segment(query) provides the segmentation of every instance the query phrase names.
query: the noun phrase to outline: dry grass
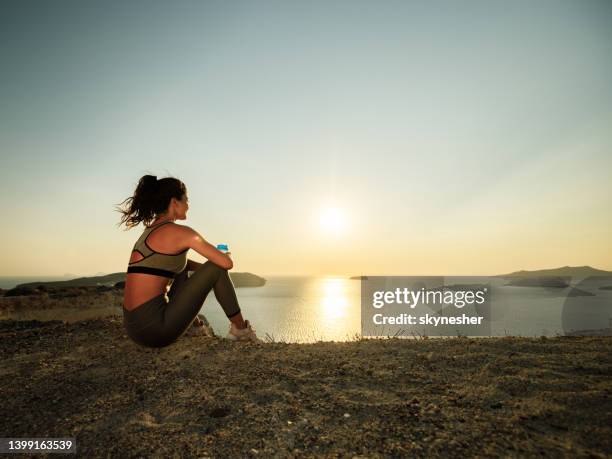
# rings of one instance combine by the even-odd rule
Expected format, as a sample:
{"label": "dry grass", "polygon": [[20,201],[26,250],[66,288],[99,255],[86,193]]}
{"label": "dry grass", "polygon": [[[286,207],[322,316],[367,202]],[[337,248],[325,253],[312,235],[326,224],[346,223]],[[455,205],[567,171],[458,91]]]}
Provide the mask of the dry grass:
{"label": "dry grass", "polygon": [[558,338],[467,338],[365,339],[357,334],[351,342],[294,344],[275,342],[273,335],[268,343],[236,343],[217,338],[185,337],[164,349],[143,349],[125,338],[120,319],[107,319],[70,324],[52,323],[42,324],[4,323],[0,331],[2,365],[0,387],[4,398],[0,429],[7,436],[76,436],[79,454],[88,457],[113,456],[310,457],[475,457],[610,457],[612,449],[612,339],[608,337]]}

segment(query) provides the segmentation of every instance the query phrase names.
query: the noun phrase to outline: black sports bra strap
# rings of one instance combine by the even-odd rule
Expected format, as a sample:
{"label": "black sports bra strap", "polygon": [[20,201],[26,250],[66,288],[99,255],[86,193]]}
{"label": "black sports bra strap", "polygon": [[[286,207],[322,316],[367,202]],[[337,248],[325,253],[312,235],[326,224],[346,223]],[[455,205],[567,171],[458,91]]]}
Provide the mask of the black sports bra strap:
{"label": "black sports bra strap", "polygon": [[166,253],[157,251],[150,247],[147,242],[148,239],[158,227],[162,226],[165,223],[173,223],[169,221],[165,221],[160,224],[155,226],[153,230],[148,233],[144,239],[144,246],[150,251],[154,254],[162,255],[167,256],[176,256],[181,255],[188,250],[190,249],[188,248],[183,250],[177,253]]}

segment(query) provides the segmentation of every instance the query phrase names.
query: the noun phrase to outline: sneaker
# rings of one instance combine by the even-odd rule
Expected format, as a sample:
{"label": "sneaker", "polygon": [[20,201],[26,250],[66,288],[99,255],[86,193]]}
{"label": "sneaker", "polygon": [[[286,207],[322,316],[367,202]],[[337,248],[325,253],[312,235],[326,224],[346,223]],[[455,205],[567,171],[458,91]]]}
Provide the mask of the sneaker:
{"label": "sneaker", "polygon": [[262,342],[256,335],[255,331],[252,327],[248,320],[245,320],[246,328],[242,329],[238,329],[233,323],[231,323],[226,339],[237,341],[247,341]]}

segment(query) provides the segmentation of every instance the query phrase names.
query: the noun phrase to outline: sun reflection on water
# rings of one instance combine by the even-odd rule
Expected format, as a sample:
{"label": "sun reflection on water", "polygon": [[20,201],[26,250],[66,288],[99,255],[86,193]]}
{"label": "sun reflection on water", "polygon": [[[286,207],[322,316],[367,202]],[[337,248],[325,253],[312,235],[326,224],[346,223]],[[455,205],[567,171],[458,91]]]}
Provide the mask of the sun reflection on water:
{"label": "sun reflection on water", "polygon": [[320,284],[321,292],[321,313],[322,325],[327,327],[336,328],[338,325],[337,320],[347,318],[349,302],[346,284],[346,280],[342,278],[324,278]]}

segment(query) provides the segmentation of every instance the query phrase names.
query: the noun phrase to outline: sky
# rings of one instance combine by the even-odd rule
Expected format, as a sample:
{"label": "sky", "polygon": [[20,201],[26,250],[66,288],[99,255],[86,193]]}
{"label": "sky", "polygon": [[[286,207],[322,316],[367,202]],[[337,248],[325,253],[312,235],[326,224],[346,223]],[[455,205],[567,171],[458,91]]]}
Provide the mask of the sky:
{"label": "sky", "polygon": [[[185,222],[212,243],[229,243],[236,270],[265,275],[489,275],[519,270],[588,265],[612,271],[612,3],[607,1],[288,1],[66,2],[3,1],[0,5],[0,194],[3,217],[0,229],[0,276],[85,275],[123,271],[143,226],[124,232],[114,206],[131,195],[143,174],[179,177],[188,187],[190,210]],[[191,259],[204,261],[200,254],[190,252]]]}

